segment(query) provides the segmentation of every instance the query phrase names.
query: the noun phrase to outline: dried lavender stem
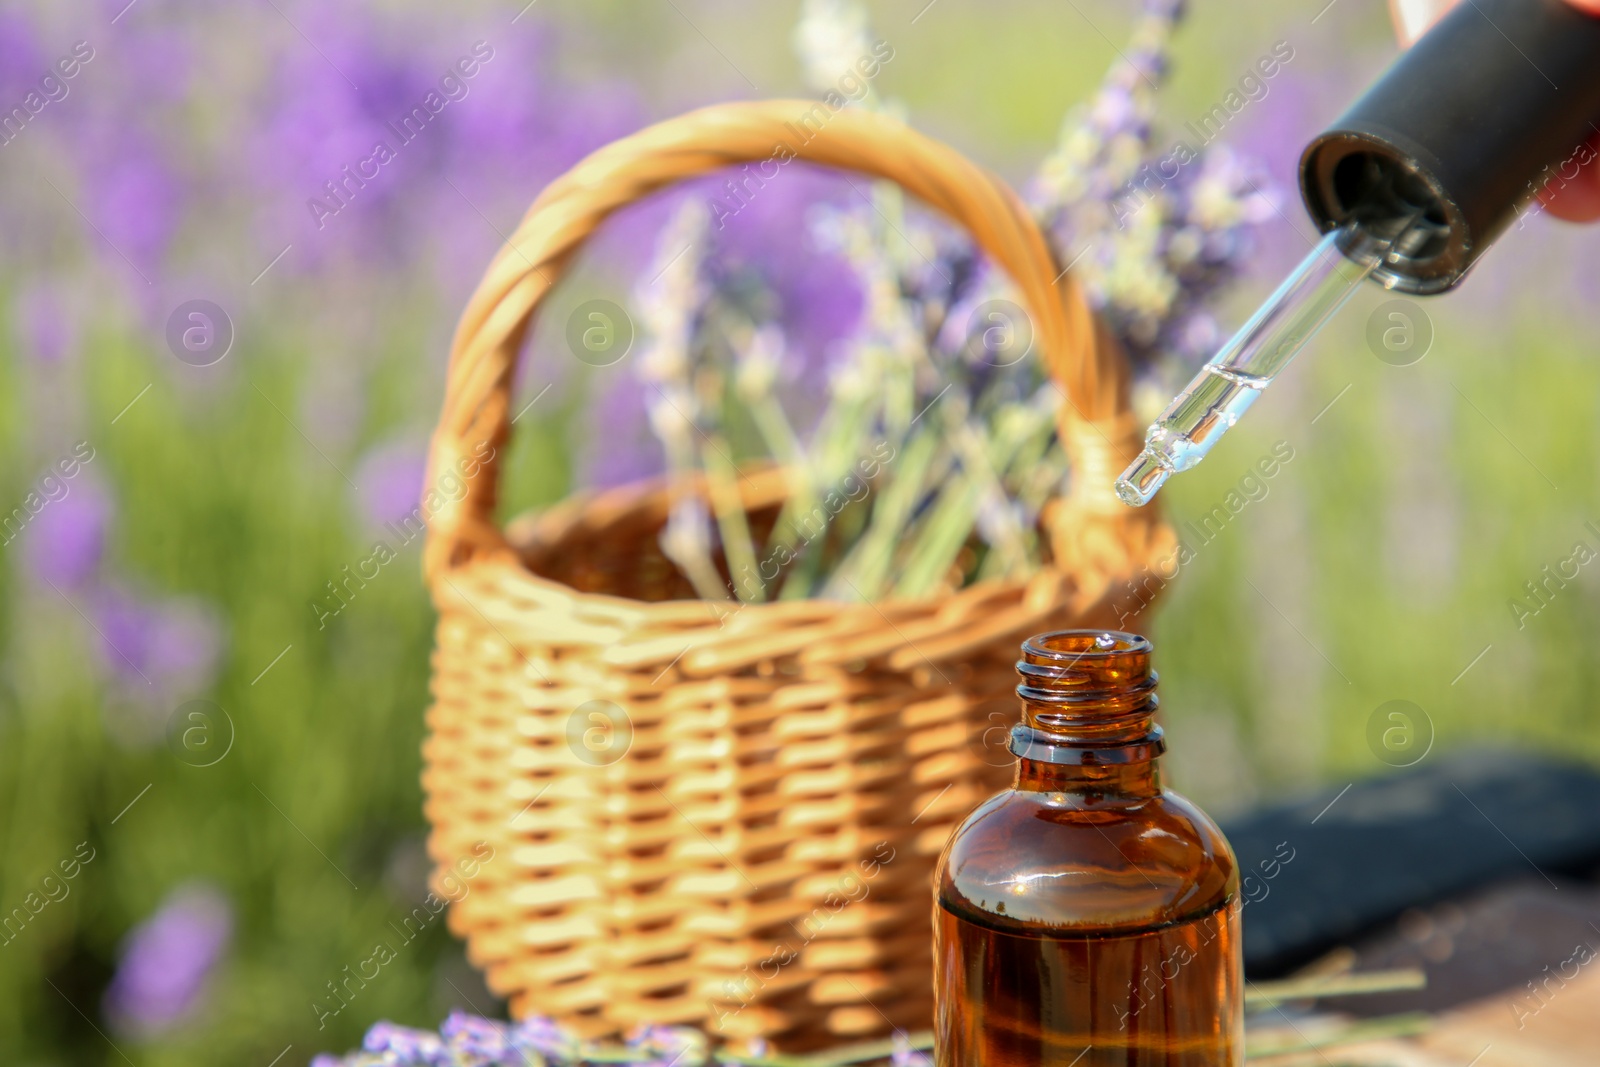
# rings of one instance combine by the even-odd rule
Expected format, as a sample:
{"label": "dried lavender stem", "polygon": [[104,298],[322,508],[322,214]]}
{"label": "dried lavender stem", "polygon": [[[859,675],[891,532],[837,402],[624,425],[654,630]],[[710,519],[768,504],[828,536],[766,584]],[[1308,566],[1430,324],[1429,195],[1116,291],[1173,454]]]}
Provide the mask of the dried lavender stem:
{"label": "dried lavender stem", "polygon": [[905,554],[905,564],[894,590],[896,598],[921,599],[939,587],[968,539],[981,487],[969,472],[964,472],[942,482],[935,502]]}
{"label": "dried lavender stem", "polygon": [[721,434],[708,435],[702,454],[713,511],[721,537],[725,556],[736,597],[743,601],[761,601],[766,599],[766,590],[760,576],[754,544],[738,484],[738,471],[729,457],[727,441]]}
{"label": "dried lavender stem", "polygon": [[[852,398],[831,408],[817,434],[813,456],[797,469],[809,489],[804,493],[791,495],[781,510],[773,531],[771,546],[794,550],[798,541],[800,516],[812,513],[816,499],[816,487],[838,484],[858,460],[852,449],[858,448],[868,424],[869,412],[864,398]],[[796,552],[797,561],[784,576],[780,600],[806,599],[813,592],[822,561],[821,544],[808,543]]]}
{"label": "dried lavender stem", "polygon": [[952,439],[963,466],[974,480],[978,495],[974,502],[973,518],[975,522],[977,508],[987,504],[991,506],[998,520],[997,537],[991,547],[990,557],[999,556],[1007,573],[1026,565],[1027,559],[1023,532],[1010,506],[1010,496],[995,467],[1004,468],[1020,442],[1006,435],[1004,425],[995,427],[999,435],[986,445],[982,435],[974,429],[970,420],[964,418],[952,430]]}
{"label": "dried lavender stem", "polygon": [[1426,973],[1417,967],[1336,975],[1313,976],[1252,983],[1244,996],[1247,1007],[1268,1007],[1287,1001],[1421,989],[1427,986]]}
{"label": "dried lavender stem", "polygon": [[878,598],[891,570],[897,547],[903,541],[907,523],[924,496],[929,472],[937,457],[937,440],[934,431],[925,430],[915,434],[905,445],[893,479],[880,495],[871,524],[863,536],[839,564],[826,588],[827,595],[840,599],[860,598],[870,602]]}

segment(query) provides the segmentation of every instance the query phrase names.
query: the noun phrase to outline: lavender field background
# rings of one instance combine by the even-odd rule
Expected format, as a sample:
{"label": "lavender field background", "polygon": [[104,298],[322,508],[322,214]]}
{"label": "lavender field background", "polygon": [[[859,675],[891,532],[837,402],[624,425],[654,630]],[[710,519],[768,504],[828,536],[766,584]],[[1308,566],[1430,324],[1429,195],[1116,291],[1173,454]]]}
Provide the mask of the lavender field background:
{"label": "lavender field background", "polygon": [[[334,1000],[329,989],[427,895],[418,769],[432,619],[420,575],[420,542],[393,533],[416,503],[453,320],[490,257],[542,185],[594,148],[652,121],[714,101],[811,94],[791,39],[800,4],[691,0],[505,3],[77,1],[0,4],[0,112],[23,113],[0,137],[0,416],[4,610],[0,612],[0,918],[0,1059],[13,1064],[289,1064],[353,1046],[378,1018],[431,1027],[450,1009],[501,1010],[437,919],[352,997]],[[1386,701],[1411,701],[1433,749],[1521,745],[1596,760],[1597,569],[1578,546],[1600,552],[1599,236],[1536,217],[1506,238],[1461,292],[1417,305],[1435,334],[1425,359],[1403,367],[1377,357],[1368,334],[1388,295],[1362,292],[1208,464],[1166,490],[1169,511],[1196,551],[1154,616],[1174,784],[1220,815],[1313,785],[1384,773],[1397,759],[1369,744],[1369,719]],[[1305,249],[1310,230],[1291,185],[1299,149],[1393,54],[1383,5],[1197,1],[1178,35],[1154,144],[1185,138],[1280,43],[1294,55],[1216,134],[1271,204],[1232,255],[1244,273],[1217,318],[1236,323]],[[901,102],[909,120],[1021,183],[1053,145],[1064,114],[1089,100],[1127,41],[1131,4],[918,0],[868,4],[876,33],[894,47],[874,87]],[[700,188],[617,217],[549,307],[525,362],[505,502],[507,514],[661,469],[627,364],[596,369],[573,358],[560,329],[570,309],[592,298],[629,306],[673,205]],[[825,175],[795,169],[728,222],[726,242],[773,281],[784,331],[817,369],[866,314],[863,296],[795,221],[851,191]],[[1201,346],[1148,368],[1139,399],[1152,414]],[[380,538],[396,555],[350,599],[329,593]],[[448,102],[416,131],[392,126],[435,90]],[[1258,458],[1286,447],[1293,455],[1269,481],[1250,474]],[[1248,503],[1203,526],[1231,492]]]}

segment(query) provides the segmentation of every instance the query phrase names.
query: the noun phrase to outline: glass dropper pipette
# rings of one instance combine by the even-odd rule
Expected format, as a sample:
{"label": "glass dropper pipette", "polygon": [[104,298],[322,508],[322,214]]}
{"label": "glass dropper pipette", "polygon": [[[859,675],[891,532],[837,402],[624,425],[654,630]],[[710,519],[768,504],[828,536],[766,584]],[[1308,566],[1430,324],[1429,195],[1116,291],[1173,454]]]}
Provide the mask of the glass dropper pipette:
{"label": "glass dropper pipette", "polygon": [[1115,483],[1116,495],[1125,503],[1137,507],[1148,503],[1172,474],[1196,466],[1363,281],[1386,260],[1397,259],[1427,235],[1428,226],[1418,214],[1382,236],[1352,223],[1328,232],[1260,308],[1170,404],[1148,430],[1144,450]]}

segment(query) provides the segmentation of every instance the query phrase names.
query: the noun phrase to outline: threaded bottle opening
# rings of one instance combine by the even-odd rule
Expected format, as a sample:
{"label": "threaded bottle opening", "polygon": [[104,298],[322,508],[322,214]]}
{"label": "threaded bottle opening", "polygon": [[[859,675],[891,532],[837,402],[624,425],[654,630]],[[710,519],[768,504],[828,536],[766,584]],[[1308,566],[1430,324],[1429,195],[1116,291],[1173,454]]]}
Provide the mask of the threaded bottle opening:
{"label": "threaded bottle opening", "polygon": [[[1108,630],[1065,630],[1034,636],[1025,642],[1016,668],[1022,680],[1016,690],[1023,703],[1022,721],[1013,733],[1012,750],[1019,755],[1057,762],[1095,762],[1094,758],[1067,757],[1066,749],[1112,749],[1133,746],[1160,749],[1160,728],[1152,724],[1159,702],[1155,692],[1159,679],[1150,666],[1153,644],[1144,636]],[[1047,749],[1054,755],[1039,755]]]}

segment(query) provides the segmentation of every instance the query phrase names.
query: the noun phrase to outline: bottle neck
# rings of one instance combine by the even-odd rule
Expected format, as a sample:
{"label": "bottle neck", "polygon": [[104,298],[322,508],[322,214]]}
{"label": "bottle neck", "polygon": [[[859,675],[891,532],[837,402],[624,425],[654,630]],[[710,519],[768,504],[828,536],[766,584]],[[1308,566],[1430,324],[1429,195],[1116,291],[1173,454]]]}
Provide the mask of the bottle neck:
{"label": "bottle neck", "polygon": [[1018,759],[1012,788],[1025,792],[1062,793],[1092,793],[1140,798],[1160,795],[1162,784],[1158,758],[1150,758],[1124,764],[1095,766],[1076,766],[1051,764],[1023,757]]}
{"label": "bottle neck", "polygon": [[1158,759],[1164,748],[1161,728],[1155,724],[1157,674],[1150,669],[1150,643],[1145,638],[1123,633],[1096,631],[1064,631],[1030,638],[1016,667],[1023,680],[1016,690],[1022,702],[1022,719],[1010,734],[1010,749],[1019,757],[1014,787],[1025,791],[1106,793],[1139,797],[1157,795],[1161,788]]}

